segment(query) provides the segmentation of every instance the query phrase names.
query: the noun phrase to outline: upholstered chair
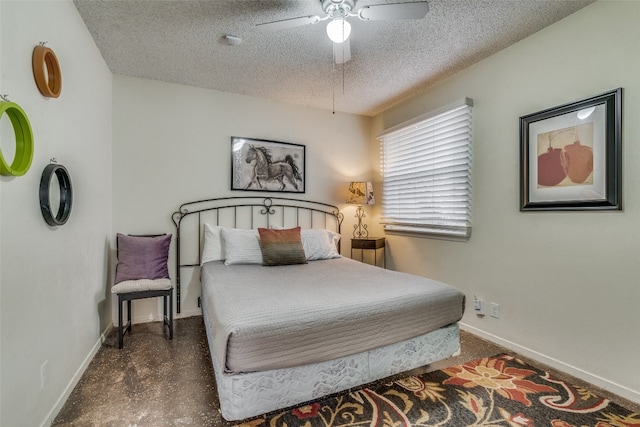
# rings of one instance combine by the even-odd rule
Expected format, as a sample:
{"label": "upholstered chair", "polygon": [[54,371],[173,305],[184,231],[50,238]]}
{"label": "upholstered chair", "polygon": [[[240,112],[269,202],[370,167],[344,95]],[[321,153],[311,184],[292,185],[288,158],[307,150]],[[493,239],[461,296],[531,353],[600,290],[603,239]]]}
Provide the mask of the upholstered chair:
{"label": "upholstered chair", "polygon": [[[163,296],[163,326],[168,325],[169,335],[169,340],[173,340],[173,289],[168,272],[168,255],[172,235],[136,236],[117,233],[117,256],[118,260],[114,284],[111,290],[112,294],[118,294],[118,328],[119,348],[123,348],[124,335],[127,331],[131,332],[132,300]],[[127,324],[123,324],[123,303],[127,302]]]}

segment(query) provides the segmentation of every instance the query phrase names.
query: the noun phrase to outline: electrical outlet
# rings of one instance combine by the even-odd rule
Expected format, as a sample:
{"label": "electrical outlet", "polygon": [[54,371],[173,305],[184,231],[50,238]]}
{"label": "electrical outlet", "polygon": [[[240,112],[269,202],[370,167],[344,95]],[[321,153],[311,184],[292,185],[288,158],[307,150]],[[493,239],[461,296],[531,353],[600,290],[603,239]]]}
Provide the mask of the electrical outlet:
{"label": "electrical outlet", "polygon": [[491,316],[495,318],[499,318],[500,316],[500,308],[499,304],[491,302]]}
{"label": "electrical outlet", "polygon": [[44,389],[48,382],[49,373],[48,360],[41,365],[41,389]]}
{"label": "electrical outlet", "polygon": [[473,302],[474,307],[474,311],[475,311],[477,315],[482,316],[486,315],[485,314],[484,307],[484,302],[480,299],[475,298]]}

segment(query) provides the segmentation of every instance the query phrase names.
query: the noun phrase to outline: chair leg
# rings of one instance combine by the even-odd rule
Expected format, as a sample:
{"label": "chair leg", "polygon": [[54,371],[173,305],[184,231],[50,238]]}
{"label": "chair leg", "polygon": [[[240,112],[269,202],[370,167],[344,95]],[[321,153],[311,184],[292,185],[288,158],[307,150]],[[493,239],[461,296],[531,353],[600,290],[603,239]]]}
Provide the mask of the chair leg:
{"label": "chair leg", "polygon": [[168,322],[167,305],[168,301],[167,300],[167,295],[163,295],[163,302],[162,300],[163,306],[163,315],[162,319],[163,327],[163,333],[164,331],[164,327],[166,324],[167,328],[169,326]]}
{"label": "chair leg", "polygon": [[173,340],[173,330],[174,326],[173,317],[173,289],[172,289],[169,294],[169,333],[170,331],[169,338],[171,340]]}
{"label": "chair leg", "polygon": [[118,331],[119,345],[119,349],[123,349],[123,315],[122,311],[123,307],[122,306],[123,304],[122,295],[118,295],[118,312],[119,322]]}
{"label": "chair leg", "polygon": [[130,334],[131,334],[132,326],[131,316],[132,316],[131,312],[132,312],[131,308],[132,306],[132,302],[133,301],[129,300],[127,302],[127,320],[128,318],[127,328]]}

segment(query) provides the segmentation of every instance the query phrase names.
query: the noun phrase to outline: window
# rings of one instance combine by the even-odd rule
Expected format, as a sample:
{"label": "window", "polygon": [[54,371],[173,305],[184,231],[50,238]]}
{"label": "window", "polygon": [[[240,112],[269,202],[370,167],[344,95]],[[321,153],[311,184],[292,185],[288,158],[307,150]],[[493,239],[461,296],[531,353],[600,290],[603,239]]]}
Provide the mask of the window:
{"label": "window", "polygon": [[381,142],[381,168],[383,177],[382,214],[384,227],[387,232],[417,235],[446,239],[467,241],[471,234],[471,114],[472,100],[466,99],[399,125],[385,131],[378,138]]}

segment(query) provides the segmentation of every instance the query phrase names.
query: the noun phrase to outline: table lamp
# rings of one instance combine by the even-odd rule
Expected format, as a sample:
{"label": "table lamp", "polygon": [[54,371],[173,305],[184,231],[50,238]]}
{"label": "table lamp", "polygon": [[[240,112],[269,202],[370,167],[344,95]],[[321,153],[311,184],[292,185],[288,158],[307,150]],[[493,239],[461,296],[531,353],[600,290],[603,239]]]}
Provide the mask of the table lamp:
{"label": "table lamp", "polygon": [[358,205],[355,216],[358,220],[358,223],[354,225],[353,238],[368,238],[368,232],[367,225],[362,223],[362,219],[366,216],[364,212],[363,205],[373,205],[375,202],[373,192],[373,187],[371,182],[351,182],[349,185],[349,195],[345,203]]}

